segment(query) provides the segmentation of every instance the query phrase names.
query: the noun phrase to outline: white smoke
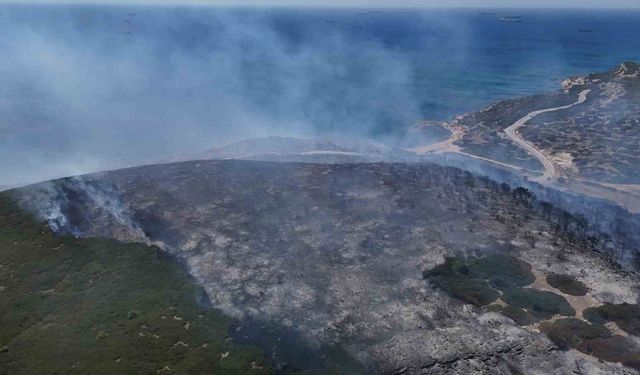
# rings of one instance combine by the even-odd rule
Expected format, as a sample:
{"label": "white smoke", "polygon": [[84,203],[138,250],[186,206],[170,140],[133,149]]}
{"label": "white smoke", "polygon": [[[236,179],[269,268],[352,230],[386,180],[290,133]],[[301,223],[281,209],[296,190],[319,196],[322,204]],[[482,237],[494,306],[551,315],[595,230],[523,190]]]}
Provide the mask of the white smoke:
{"label": "white smoke", "polygon": [[[122,201],[113,187],[90,176],[78,176],[60,180],[50,181],[24,188],[19,191],[21,205],[33,213],[41,220],[46,222],[52,231],[61,234],[68,234],[78,237],[92,236],[107,237],[112,237],[127,241],[149,242],[143,230],[134,220],[129,209]],[[101,222],[103,226],[94,224]]]}
{"label": "white smoke", "polygon": [[68,204],[68,200],[65,194],[52,182],[41,183],[36,189],[23,197],[22,204],[29,208],[41,220],[46,221],[51,230],[57,233],[69,228],[69,220],[63,212],[63,207]]}
{"label": "white smoke", "polygon": [[409,126],[421,119],[418,101],[408,89],[413,81],[413,67],[404,55],[379,41],[355,39],[333,28],[310,32],[298,44],[285,37],[271,16],[256,12],[250,14],[179,8],[175,12],[161,11],[152,7],[140,9],[124,23],[128,9],[93,6],[84,13],[77,8],[24,6],[0,10],[0,48],[7,52],[0,63],[0,185],[10,185],[153,162],[170,156],[204,150],[235,140],[275,135],[312,137],[337,134],[354,137],[387,133],[389,121]]}
{"label": "white smoke", "polygon": [[121,225],[129,229],[134,233],[143,234],[143,231],[140,227],[131,217],[129,210],[121,201],[116,192],[109,188],[92,182],[85,177],[72,177],[69,181],[75,190],[84,192],[89,200],[89,206],[95,209],[100,209],[105,211]]}

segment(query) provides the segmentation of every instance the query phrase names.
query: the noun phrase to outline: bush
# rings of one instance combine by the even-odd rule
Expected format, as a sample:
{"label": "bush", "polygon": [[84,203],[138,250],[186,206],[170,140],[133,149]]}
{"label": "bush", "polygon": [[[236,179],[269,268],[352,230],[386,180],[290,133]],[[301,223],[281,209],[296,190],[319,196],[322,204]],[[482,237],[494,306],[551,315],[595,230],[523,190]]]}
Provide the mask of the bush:
{"label": "bush", "polygon": [[597,338],[585,340],[578,348],[581,352],[609,362],[628,362],[631,368],[640,358],[639,348],[632,339],[618,335],[604,338]]}
{"label": "bush", "polygon": [[455,272],[454,267],[458,265],[459,260],[454,257],[446,257],[444,263],[435,266],[430,270],[425,270],[423,273],[423,278],[428,279],[447,278],[455,276]]}
{"label": "bush", "polygon": [[583,315],[584,319],[585,319],[591,323],[596,324],[604,324],[608,322],[607,318],[603,317],[603,313],[600,311],[598,307],[591,307],[589,308],[588,308],[583,311]]}
{"label": "bush", "polygon": [[525,309],[531,314],[537,318],[542,319],[549,319],[556,315],[571,316],[575,316],[575,310],[569,304],[564,297],[551,292],[538,290],[530,288],[513,288],[504,292],[502,299],[508,304]]}
{"label": "bush", "polygon": [[498,304],[491,304],[485,307],[485,312],[492,312],[501,313],[503,310],[503,306],[502,306]]}
{"label": "bush", "polygon": [[501,311],[502,314],[511,319],[517,324],[521,326],[525,326],[533,324],[539,321],[538,319],[523,309],[518,307],[512,306],[505,306]]}
{"label": "bush", "polygon": [[548,284],[566,294],[577,296],[583,296],[587,294],[588,290],[585,284],[577,280],[573,277],[568,275],[563,275],[552,273],[547,276],[546,280]]}
{"label": "bush", "polygon": [[578,319],[570,318],[566,318],[557,320],[553,322],[544,322],[540,324],[540,330],[546,334],[553,343],[563,350],[580,347],[586,339],[606,338],[611,336],[610,331],[605,327],[599,324],[593,325]]}
{"label": "bush", "polygon": [[640,353],[635,354],[624,357],[621,361],[623,365],[634,369],[640,371]]}
{"label": "bush", "polygon": [[437,285],[452,295],[468,303],[471,303],[477,306],[484,306],[497,300],[500,296],[498,292],[490,287],[485,280],[471,278],[469,274],[467,266],[459,258],[446,258],[444,263],[436,266],[431,270],[423,272],[423,276],[431,280]]}
{"label": "bush", "polygon": [[469,268],[471,277],[490,280],[491,285],[499,289],[504,290],[515,287],[522,287],[530,284],[536,279],[531,270],[531,265],[513,256],[498,254],[494,254],[481,258],[479,258],[469,263]]}
{"label": "bush", "polygon": [[479,306],[485,306],[497,300],[500,296],[498,292],[490,287],[486,282],[487,281],[471,279],[472,280],[449,280],[447,287],[447,289],[450,293],[466,302]]}
{"label": "bush", "polygon": [[589,308],[584,311],[583,316],[589,321],[593,323],[615,322],[621,329],[630,334],[638,336],[640,335],[640,306],[636,304],[629,304],[625,303],[621,304],[616,304],[606,303],[601,306]]}

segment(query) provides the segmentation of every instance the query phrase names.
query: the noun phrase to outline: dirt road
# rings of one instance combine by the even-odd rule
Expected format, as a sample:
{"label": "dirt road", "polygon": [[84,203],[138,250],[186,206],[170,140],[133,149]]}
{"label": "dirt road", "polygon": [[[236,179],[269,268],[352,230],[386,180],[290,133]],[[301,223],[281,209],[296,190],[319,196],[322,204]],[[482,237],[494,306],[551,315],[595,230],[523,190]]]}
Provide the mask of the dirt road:
{"label": "dirt road", "polygon": [[525,116],[517,121],[512,125],[504,129],[505,134],[514,142],[524,149],[530,154],[538,159],[543,164],[545,171],[541,177],[535,179],[539,181],[547,181],[557,177],[557,170],[553,162],[531,143],[523,139],[517,130],[525,125],[528,121],[541,114],[566,109],[585,102],[590,91],[589,89],[580,92],[578,100],[574,103],[568,105],[538,110],[529,113]]}
{"label": "dirt road", "polygon": [[519,171],[528,176],[530,180],[548,185],[552,184],[561,189],[566,189],[590,196],[608,199],[633,213],[640,213],[640,185],[628,184],[615,184],[572,178],[559,185],[556,178],[560,177],[560,173],[553,161],[531,143],[522,138],[518,131],[522,127],[529,121],[540,114],[566,109],[585,102],[590,91],[588,89],[580,92],[577,101],[568,105],[533,111],[529,113],[504,130],[507,136],[516,144],[538,159],[544,165],[544,173],[541,177],[536,173],[508,163],[483,157],[465,152],[462,148],[454,143],[464,138],[465,130],[461,125],[449,126],[452,133],[450,137],[444,141],[407,150],[419,154],[455,153]]}
{"label": "dirt road", "polygon": [[464,135],[464,130],[462,126],[456,125],[450,125],[446,127],[451,131],[451,136],[447,139],[443,141],[428,145],[414,148],[407,150],[420,155],[430,153],[461,152],[460,148],[453,143],[461,139]]}

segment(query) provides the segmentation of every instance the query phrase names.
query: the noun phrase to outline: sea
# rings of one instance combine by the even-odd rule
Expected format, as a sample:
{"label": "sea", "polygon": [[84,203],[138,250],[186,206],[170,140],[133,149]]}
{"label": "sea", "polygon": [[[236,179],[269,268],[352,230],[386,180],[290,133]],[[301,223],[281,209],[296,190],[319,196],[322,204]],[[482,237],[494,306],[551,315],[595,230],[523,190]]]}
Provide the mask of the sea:
{"label": "sea", "polygon": [[[200,152],[222,142],[265,135],[311,134],[354,135],[384,139],[403,135],[412,126],[424,120],[446,120],[462,113],[479,110],[495,101],[556,90],[566,77],[608,70],[627,60],[640,61],[640,10],[410,9],[219,8],[199,6],[71,5],[4,4],[0,6],[0,168],[0,185],[28,182],[142,162],[188,152]],[[291,343],[289,348],[278,347],[279,359],[301,368],[314,365],[309,354],[287,335],[253,335],[266,328],[246,323],[235,330],[235,339],[263,346],[266,352],[276,352],[276,339]]]}
{"label": "sea", "polygon": [[[301,43],[320,30],[336,30],[348,40],[375,42],[396,53],[406,57],[412,77],[402,88],[418,98],[421,115],[426,119],[447,119],[457,114],[480,109],[493,101],[557,90],[561,81],[567,77],[608,70],[625,60],[640,60],[640,10],[571,10],[483,9],[415,10],[325,10],[321,11],[295,10],[273,11],[273,24],[286,38]],[[358,64],[355,56],[343,56],[353,64]],[[505,17],[517,22],[502,22]]]}
{"label": "sea", "polygon": [[[405,135],[408,128],[425,120],[446,120],[463,113],[480,110],[494,101],[557,90],[566,77],[608,70],[627,60],[640,61],[640,10],[422,9],[219,8],[203,6],[65,5],[0,4],[0,48],[6,56],[0,64],[0,130],[5,136],[0,143],[0,172],[17,180],[30,178],[23,171],[51,170],[51,160],[60,161],[55,174],[63,174],[71,163],[79,171],[137,162],[205,149],[217,144],[255,136],[278,135],[351,135],[382,139]],[[78,167],[77,160],[88,160]]]}

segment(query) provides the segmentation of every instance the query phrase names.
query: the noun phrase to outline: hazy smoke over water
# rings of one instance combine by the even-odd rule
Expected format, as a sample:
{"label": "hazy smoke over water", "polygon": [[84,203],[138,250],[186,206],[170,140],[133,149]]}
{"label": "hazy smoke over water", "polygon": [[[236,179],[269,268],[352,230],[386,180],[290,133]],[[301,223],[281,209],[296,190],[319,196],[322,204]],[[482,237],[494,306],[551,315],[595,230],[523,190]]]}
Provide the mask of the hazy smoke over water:
{"label": "hazy smoke over water", "polygon": [[9,52],[0,63],[2,159],[3,184],[32,180],[34,176],[50,177],[151,160],[177,153],[201,150],[235,139],[271,135],[313,136],[319,133],[367,134],[388,123],[409,125],[420,118],[416,103],[406,89],[411,77],[410,68],[400,56],[374,42],[354,44],[335,32],[304,36],[314,40],[296,41],[294,37],[283,38],[264,14],[190,9],[177,10],[136,8],[132,11],[120,8],[98,10],[77,8],[72,9],[20,8],[10,10],[0,27],[2,48]]}
{"label": "hazy smoke over water", "polygon": [[[608,52],[598,57],[575,31],[577,27],[560,16],[526,15],[530,29],[509,25],[465,11],[271,10],[238,10],[201,7],[1,5],[0,10],[0,132],[0,186],[166,159],[170,155],[199,152],[233,140],[273,135],[363,137],[386,141],[402,138],[406,128],[423,119],[445,119],[464,111],[478,109],[493,100],[556,88],[558,84],[550,79],[615,65],[631,51],[640,50],[637,36],[619,34],[635,20],[619,17],[614,25],[605,18],[593,20],[629,42],[616,44],[620,51],[606,50],[605,39],[593,41],[595,50]],[[557,35],[565,35],[564,24],[572,37],[558,42]]]}

